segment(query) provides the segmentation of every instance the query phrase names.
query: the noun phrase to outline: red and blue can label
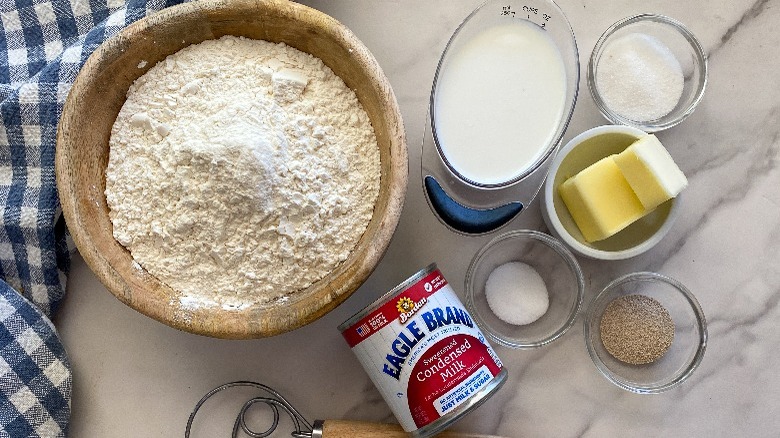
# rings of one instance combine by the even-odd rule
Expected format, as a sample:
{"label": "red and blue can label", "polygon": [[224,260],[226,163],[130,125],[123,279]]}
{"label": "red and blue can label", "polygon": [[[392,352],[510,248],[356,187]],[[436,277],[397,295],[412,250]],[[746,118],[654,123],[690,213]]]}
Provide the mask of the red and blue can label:
{"label": "red and blue can label", "polygon": [[[475,397],[484,398],[499,387],[506,375],[500,360],[453,290],[434,264],[411,278],[341,326],[342,334],[403,427],[408,433],[425,429],[435,433],[444,427],[429,427],[443,419],[463,415],[461,406]],[[474,407],[475,403],[470,403],[465,406]]]}

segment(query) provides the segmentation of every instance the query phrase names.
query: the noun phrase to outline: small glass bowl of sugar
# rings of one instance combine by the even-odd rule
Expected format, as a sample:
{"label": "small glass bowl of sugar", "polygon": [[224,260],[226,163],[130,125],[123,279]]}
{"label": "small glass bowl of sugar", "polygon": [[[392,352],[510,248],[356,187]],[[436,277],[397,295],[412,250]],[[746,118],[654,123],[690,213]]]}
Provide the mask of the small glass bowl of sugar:
{"label": "small glass bowl of sugar", "polygon": [[532,230],[516,230],[501,234],[493,239],[477,252],[468,269],[466,276],[466,305],[472,317],[487,335],[494,341],[507,347],[526,349],[544,346],[561,337],[573,324],[580,310],[584,292],[584,277],[577,261],[570,251],[558,240],[544,233]]}
{"label": "small glass bowl of sugar", "polygon": [[591,55],[587,73],[587,82],[596,105],[605,118],[613,123],[634,126],[646,132],[656,132],[675,126],[690,115],[703,97],[707,79],[707,58],[701,45],[694,35],[681,23],[664,15],[642,14],[620,20],[605,31],[596,44]]}

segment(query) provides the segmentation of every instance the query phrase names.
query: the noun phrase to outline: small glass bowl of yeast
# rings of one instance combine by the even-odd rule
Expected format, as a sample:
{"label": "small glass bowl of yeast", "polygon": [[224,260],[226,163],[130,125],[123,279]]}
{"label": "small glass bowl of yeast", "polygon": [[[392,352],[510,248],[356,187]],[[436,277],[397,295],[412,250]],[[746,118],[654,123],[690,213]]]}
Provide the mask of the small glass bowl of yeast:
{"label": "small glass bowl of yeast", "polygon": [[[584,337],[589,354],[599,372],[610,381],[619,387],[629,391],[641,394],[659,393],[677,386],[690,377],[701,361],[705,351],[707,340],[706,320],[698,301],[684,285],[675,279],[660,274],[649,272],[636,272],[616,279],[603,289],[590,303],[587,308],[584,323]],[[673,336],[666,350],[651,362],[636,365],[619,360],[606,349],[602,329],[611,330],[602,323],[609,305],[617,300],[643,297],[645,301],[654,301],[668,312],[668,317],[673,323]],[[638,341],[628,346],[641,345]]]}

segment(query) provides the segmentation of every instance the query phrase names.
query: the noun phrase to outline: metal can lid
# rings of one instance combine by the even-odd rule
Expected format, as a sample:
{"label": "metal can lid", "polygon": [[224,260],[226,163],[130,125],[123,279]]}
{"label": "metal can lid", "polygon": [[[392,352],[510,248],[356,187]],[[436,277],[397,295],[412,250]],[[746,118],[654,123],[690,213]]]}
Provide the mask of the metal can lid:
{"label": "metal can lid", "polygon": [[351,327],[355,323],[368,314],[379,308],[393,297],[429,274],[438,269],[436,263],[434,262],[412,275],[397,286],[384,294],[363,309],[353,315],[344,322],[338,326],[339,331],[343,332]]}

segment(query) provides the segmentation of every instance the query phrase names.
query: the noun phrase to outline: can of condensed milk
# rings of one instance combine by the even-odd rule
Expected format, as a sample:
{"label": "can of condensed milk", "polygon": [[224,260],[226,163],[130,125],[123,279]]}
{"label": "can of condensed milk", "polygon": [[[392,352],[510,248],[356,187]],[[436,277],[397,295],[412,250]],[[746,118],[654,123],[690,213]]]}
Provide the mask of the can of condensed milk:
{"label": "can of condensed milk", "polygon": [[432,264],[414,275],[339,326],[340,331],[393,412],[403,429],[414,437],[430,437],[440,432],[478,406],[499,389],[506,379],[507,373],[498,357],[453,290],[436,266]]}

